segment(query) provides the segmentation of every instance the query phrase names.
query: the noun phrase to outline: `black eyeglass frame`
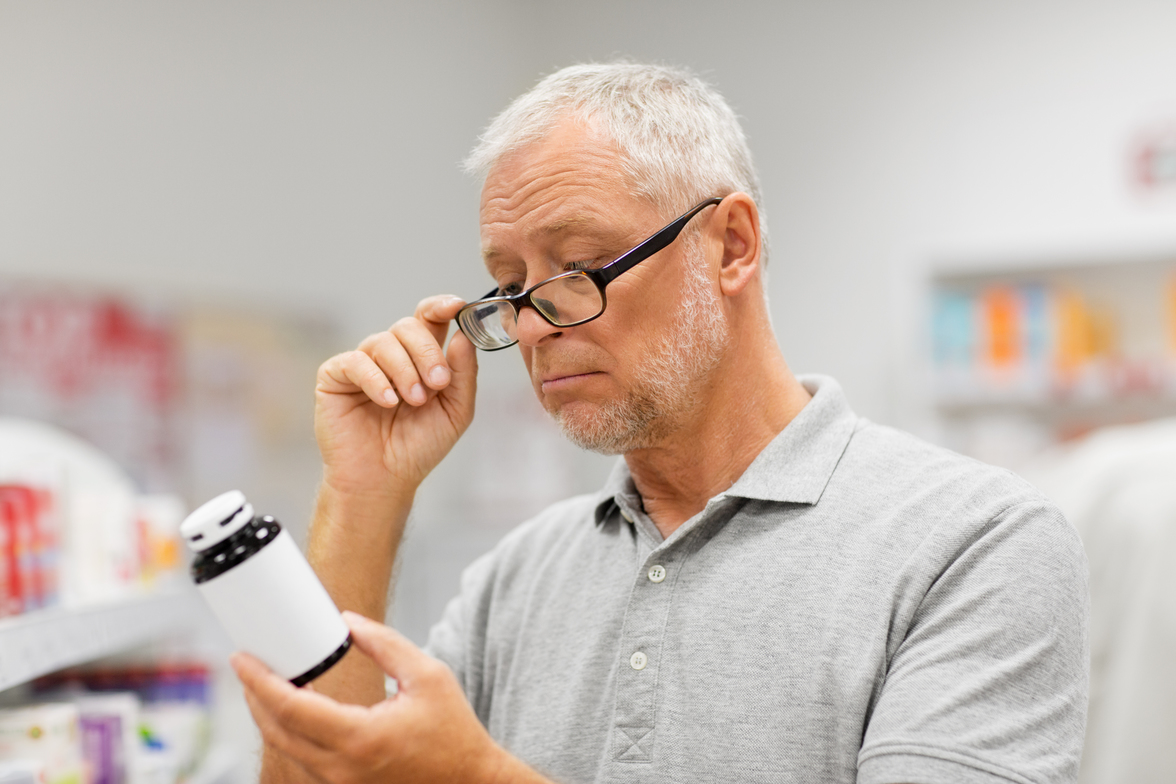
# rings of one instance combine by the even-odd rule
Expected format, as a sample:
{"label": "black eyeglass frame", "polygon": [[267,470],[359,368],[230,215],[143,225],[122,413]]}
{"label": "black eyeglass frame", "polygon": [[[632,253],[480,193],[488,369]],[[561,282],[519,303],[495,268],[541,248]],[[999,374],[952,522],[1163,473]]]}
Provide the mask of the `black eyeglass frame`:
{"label": "black eyeglass frame", "polygon": [[[515,346],[519,340],[494,348],[481,348],[461,327],[460,314],[470,308],[482,306],[490,302],[509,302],[515,310],[516,323],[524,307],[530,307],[550,325],[560,328],[568,328],[588,323],[602,316],[607,307],[606,286],[618,277],[674,242],[691,219],[708,206],[717,205],[723,201],[723,197],[712,197],[698,204],[611,262],[597,269],[573,270],[543,280],[522,292],[512,295],[497,295],[500,290],[497,286],[481,298],[462,307],[455,318],[458,327],[475,346],[483,351],[497,351]],[[557,323],[547,316],[531,299],[532,293],[537,289],[556,280],[580,275],[589,278],[598,289],[601,299],[601,310],[591,317],[566,324]]]}

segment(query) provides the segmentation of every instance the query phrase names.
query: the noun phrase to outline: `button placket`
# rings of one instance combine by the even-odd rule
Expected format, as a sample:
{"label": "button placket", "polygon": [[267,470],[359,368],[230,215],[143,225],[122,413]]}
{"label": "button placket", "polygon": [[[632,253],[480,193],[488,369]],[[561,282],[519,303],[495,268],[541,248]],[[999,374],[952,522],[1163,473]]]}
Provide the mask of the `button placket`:
{"label": "button placket", "polygon": [[[615,709],[610,744],[612,761],[618,764],[652,764],[658,733],[656,725],[658,681],[673,598],[685,562],[710,539],[707,532],[731,518],[735,512],[726,496],[712,500],[698,517],[688,523],[669,541],[652,539],[653,523],[639,511],[630,519],[638,534],[636,552],[638,563],[619,643],[617,668]],[[626,780],[631,774],[620,773],[618,768],[617,776]],[[621,510],[633,515],[635,509]]]}
{"label": "button placket", "polygon": [[657,684],[666,625],[671,604],[673,587],[668,577],[679,542],[673,542],[667,547],[637,548],[640,565],[634,577],[633,587],[620,642],[615,715],[613,725],[612,756],[618,763],[651,763],[657,735],[655,724]]}

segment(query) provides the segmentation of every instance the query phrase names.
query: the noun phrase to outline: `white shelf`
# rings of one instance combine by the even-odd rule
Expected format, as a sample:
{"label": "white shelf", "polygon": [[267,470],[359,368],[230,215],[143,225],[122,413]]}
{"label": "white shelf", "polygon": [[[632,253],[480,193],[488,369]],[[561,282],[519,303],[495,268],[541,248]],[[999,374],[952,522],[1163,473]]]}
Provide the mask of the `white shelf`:
{"label": "white shelf", "polygon": [[121,601],[77,608],[51,608],[0,620],[0,690],[4,690],[53,671],[112,654],[193,626],[206,611],[198,594],[193,588],[179,587],[163,592],[129,598]]}

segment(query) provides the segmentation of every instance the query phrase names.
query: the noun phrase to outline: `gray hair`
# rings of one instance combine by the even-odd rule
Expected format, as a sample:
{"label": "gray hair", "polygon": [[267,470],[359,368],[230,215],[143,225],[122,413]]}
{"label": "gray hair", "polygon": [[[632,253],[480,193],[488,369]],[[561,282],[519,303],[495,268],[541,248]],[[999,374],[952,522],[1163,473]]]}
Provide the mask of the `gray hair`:
{"label": "gray hair", "polygon": [[[463,164],[466,171],[483,179],[502,157],[541,139],[567,116],[598,123],[618,146],[623,166],[639,195],[648,199],[669,218],[705,198],[743,191],[761,207],[760,188],[745,135],[734,112],[718,92],[686,69],[625,62],[575,64],[544,77],[534,88],[516,99],[490,123]],[[767,262],[767,233],[761,208],[762,263]]]}

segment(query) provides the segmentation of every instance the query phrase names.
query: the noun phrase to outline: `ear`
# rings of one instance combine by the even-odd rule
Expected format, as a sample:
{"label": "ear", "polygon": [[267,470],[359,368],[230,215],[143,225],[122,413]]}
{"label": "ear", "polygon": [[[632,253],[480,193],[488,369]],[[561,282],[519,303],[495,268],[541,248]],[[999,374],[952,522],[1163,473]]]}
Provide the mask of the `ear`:
{"label": "ear", "polygon": [[761,242],[758,211],[754,201],[747,193],[737,192],[728,195],[719,206],[714,218],[723,234],[723,253],[720,271],[720,288],[725,297],[739,295],[758,273],[760,264]]}

